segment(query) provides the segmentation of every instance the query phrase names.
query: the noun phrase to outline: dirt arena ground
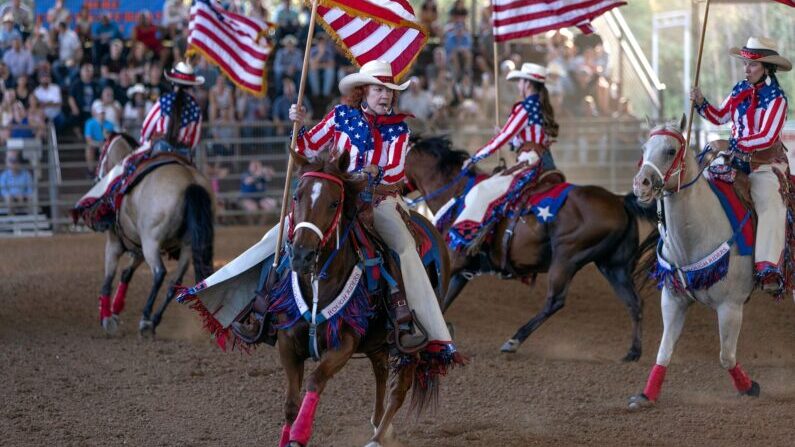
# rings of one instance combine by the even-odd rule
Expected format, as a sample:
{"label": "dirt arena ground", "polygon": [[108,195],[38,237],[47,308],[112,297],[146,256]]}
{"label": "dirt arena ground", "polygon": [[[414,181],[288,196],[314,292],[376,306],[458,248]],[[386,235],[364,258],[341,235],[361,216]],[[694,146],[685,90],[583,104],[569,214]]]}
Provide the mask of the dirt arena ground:
{"label": "dirt arena ground", "polygon": [[[737,398],[727,373],[719,367],[716,319],[711,309],[692,307],[658,407],[638,414],[625,411],[627,397],[641,390],[654,357],[661,330],[658,292],[646,291],[644,354],[640,362],[628,365],[619,361],[629,346],[629,318],[596,269],[587,268],[575,278],[566,307],[527,341],[516,355],[501,354],[498,347],[542,305],[542,288],[531,290],[522,284],[481,277],[465,291],[447,317],[455,323],[459,347],[473,359],[468,367],[453,372],[444,382],[443,399],[436,413],[418,420],[400,416],[396,428],[403,446],[749,446],[791,446],[795,437],[795,306],[790,300],[776,305],[763,295],[755,295],[747,307],[737,357],[763,389],[760,399]],[[0,445],[276,446],[282,421],[283,376],[274,350],[266,347],[250,355],[222,352],[202,333],[197,317],[188,309],[173,303],[154,341],[139,340],[135,329],[151,275],[142,268],[131,286],[120,338],[105,338],[97,322],[96,298],[102,275],[103,236],[90,234],[37,239],[0,241],[0,304]],[[373,382],[367,360],[354,360],[331,382],[319,405],[313,446],[362,446],[368,438]],[[216,262],[227,262],[262,235],[256,228],[221,228],[217,235]]]}

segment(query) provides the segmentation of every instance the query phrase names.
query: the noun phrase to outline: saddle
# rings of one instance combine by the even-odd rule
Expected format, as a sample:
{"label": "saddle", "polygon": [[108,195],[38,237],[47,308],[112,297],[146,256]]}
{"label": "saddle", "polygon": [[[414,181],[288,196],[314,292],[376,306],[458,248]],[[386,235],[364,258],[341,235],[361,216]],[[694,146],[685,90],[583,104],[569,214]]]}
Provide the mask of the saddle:
{"label": "saddle", "polygon": [[706,153],[699,163],[700,170],[706,169],[709,174],[708,180],[716,187],[720,189],[725,193],[735,195],[739,200],[743,207],[751,212],[750,220],[753,228],[756,229],[756,224],[757,218],[754,205],[751,194],[751,186],[749,176],[743,170],[738,169],[734,166],[730,166],[730,171],[719,173],[710,168],[710,165],[723,149],[728,149],[728,140],[716,140],[709,143],[713,150]]}
{"label": "saddle", "polygon": [[[520,196],[518,201],[520,208],[526,208],[532,195],[546,192],[555,186],[566,181],[565,175],[560,170],[549,170],[541,173],[536,183],[526,186]],[[515,228],[522,216],[520,213],[516,213],[509,219],[501,241],[502,255],[500,261],[499,270],[511,277],[517,278],[522,276],[516,270],[510,262],[510,250]],[[520,165],[511,169],[521,168]]]}

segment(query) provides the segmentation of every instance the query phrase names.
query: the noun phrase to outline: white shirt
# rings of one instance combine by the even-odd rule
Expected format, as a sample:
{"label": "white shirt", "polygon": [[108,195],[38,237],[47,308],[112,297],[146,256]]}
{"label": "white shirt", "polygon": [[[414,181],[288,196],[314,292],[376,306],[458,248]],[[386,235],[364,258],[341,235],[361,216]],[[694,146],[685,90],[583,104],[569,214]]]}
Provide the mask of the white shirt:
{"label": "white shirt", "polygon": [[52,83],[47,87],[40,85],[34,89],[33,93],[39,102],[44,103],[54,103],[54,105],[48,105],[43,107],[44,113],[48,119],[52,120],[61,112],[62,96],[60,88]]}
{"label": "white shirt", "polygon": [[59,52],[59,58],[60,62],[65,63],[69,60],[74,58],[75,51],[81,46],[79,39],[75,31],[68,29],[58,37]]}

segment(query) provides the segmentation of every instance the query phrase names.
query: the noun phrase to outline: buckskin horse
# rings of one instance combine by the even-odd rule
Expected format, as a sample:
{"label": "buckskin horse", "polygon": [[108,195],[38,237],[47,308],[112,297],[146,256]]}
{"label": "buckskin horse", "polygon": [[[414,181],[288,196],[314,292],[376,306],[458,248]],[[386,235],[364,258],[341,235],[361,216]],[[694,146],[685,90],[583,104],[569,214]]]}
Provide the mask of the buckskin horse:
{"label": "buckskin horse", "polygon": [[[140,335],[154,335],[164,313],[184,275],[192,258],[197,283],[213,272],[213,204],[208,180],[194,168],[185,163],[169,162],[160,165],[138,179],[123,196],[113,224],[107,232],[105,251],[105,274],[100,293],[100,319],[104,330],[111,335],[116,333],[120,314],[124,307],[128,285],[136,269],[145,259],[153,274],[153,281],[138,327]],[[138,146],[134,139],[125,134],[113,134],[109,138],[98,165],[98,176],[102,177],[134,151]],[[178,259],[178,265],[164,301],[152,318],[152,312],[155,300],[167,273],[161,256],[165,253]],[[111,305],[110,295],[119,260],[124,253],[131,253],[132,259],[123,271]]]}
{"label": "buckskin horse", "polygon": [[[505,218],[494,227],[492,238],[497,243],[483,243],[480,253],[471,255],[451,249],[451,283],[444,301],[443,312],[449,308],[465,286],[476,275],[482,273],[497,273],[512,278],[523,278],[540,273],[548,272],[548,284],[544,308],[517,331],[501,348],[502,352],[513,353],[545,321],[564,306],[567,292],[573,276],[587,264],[593,262],[609,282],[621,301],[627,306],[632,322],[632,342],[624,361],[637,361],[641,355],[641,335],[642,301],[637,293],[633,276],[638,259],[656,244],[656,231],[639,244],[639,219],[651,220],[654,212],[637,206],[633,195],[619,196],[597,186],[574,186],[553,222],[542,224],[532,215],[513,222]],[[453,149],[448,137],[417,138],[407,156],[406,165],[406,179],[426,198],[428,207],[435,213],[454,197],[462,200],[480,172],[461,173],[461,166],[469,155],[464,151]],[[449,229],[450,221],[438,230],[445,232]]]}
{"label": "buckskin horse", "polygon": [[[371,422],[375,431],[367,447],[376,447],[392,436],[392,420],[403,403],[409,389],[413,387],[412,402],[417,410],[433,401],[439,387],[436,382],[446,371],[445,367],[424,362],[422,353],[410,355],[396,354],[391,357],[392,374],[388,402],[385,409],[384,401],[390,369],[386,306],[384,291],[368,293],[365,252],[357,235],[361,235],[361,215],[366,214],[357,202],[363,186],[344,171],[349,162],[348,152],[342,152],[334,163],[321,157],[311,162],[293,153],[299,169],[300,179],[294,194],[286,254],[283,270],[289,270],[269,292],[269,312],[276,315],[277,340],[281,363],[287,378],[284,425],[279,446],[304,446],[309,442],[316,409],[321,395],[331,377],[342,369],[355,353],[364,353],[371,362],[376,384],[375,402]],[[431,237],[437,259],[437,273],[430,276],[439,300],[447,286],[449,274],[444,241],[429,222],[416,215],[412,220],[422,219],[424,230]],[[311,357],[319,361],[306,380],[306,395],[300,400],[305,361]]]}
{"label": "buckskin horse", "polygon": [[713,192],[693,151],[687,150],[682,132],[685,122],[684,117],[678,127],[674,121],[652,129],[643,149],[643,161],[633,181],[633,187],[639,201],[649,203],[658,202],[665,231],[658,254],[657,274],[662,285],[661,304],[663,331],[655,364],[651,371],[643,393],[630,397],[629,409],[638,409],[651,405],[657,401],[674,348],[683,328],[687,308],[696,301],[711,307],[717,312],[720,338],[720,363],[729,373],[738,392],[743,395],[759,396],[760,386],[749,378],[736,359],[736,348],[742,321],[743,309],[754,287],[754,271],[753,256],[740,254],[738,239],[747,225],[750,229],[750,212],[735,225],[727,218],[721,203],[721,199]]}

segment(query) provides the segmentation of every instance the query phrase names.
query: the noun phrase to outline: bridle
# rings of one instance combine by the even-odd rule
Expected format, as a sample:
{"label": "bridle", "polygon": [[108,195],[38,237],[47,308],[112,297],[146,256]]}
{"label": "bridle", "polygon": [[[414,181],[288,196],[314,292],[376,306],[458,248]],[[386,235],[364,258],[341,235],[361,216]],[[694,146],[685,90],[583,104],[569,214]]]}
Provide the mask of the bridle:
{"label": "bridle", "polygon": [[[677,175],[677,188],[675,192],[679,192],[682,188],[682,178],[686,170],[686,166],[685,157],[686,153],[685,140],[681,133],[662,128],[651,132],[649,138],[656,136],[669,136],[674,138],[679,142],[679,146],[675,155],[672,164],[664,174],[653,162],[644,159],[640,167],[648,166],[656,172],[662,180],[662,188],[664,188],[668,181],[672,176]],[[686,187],[693,183],[692,182],[685,186]]]}
{"label": "bridle", "polygon": [[[291,241],[294,239],[295,232],[303,228],[311,231],[318,236],[320,240],[320,244],[319,248],[323,248],[336,229],[338,235],[337,240],[339,245],[339,225],[342,213],[345,194],[343,181],[338,177],[327,173],[316,171],[305,172],[301,177],[301,180],[308,178],[317,178],[330,181],[337,185],[341,188],[340,198],[340,202],[337,208],[335,215],[329,228],[324,232],[314,223],[307,221],[300,222],[295,224],[292,217],[290,220],[290,225],[288,233],[288,240]],[[294,209],[295,203],[293,203],[290,215],[294,217]]]}

